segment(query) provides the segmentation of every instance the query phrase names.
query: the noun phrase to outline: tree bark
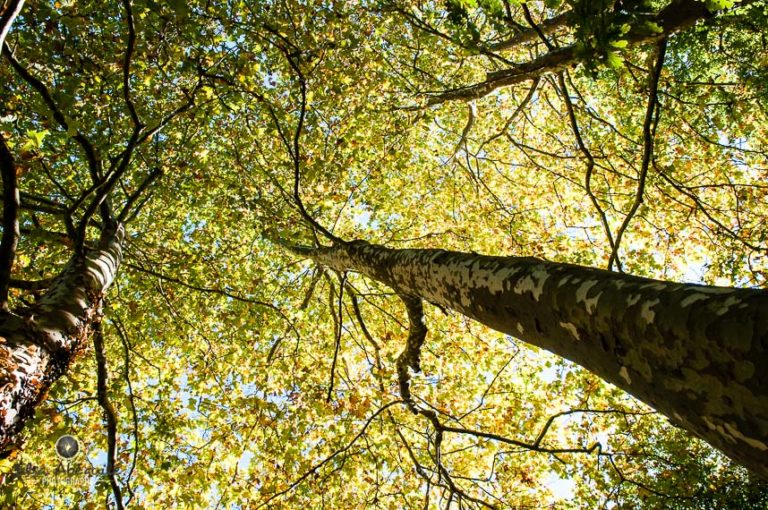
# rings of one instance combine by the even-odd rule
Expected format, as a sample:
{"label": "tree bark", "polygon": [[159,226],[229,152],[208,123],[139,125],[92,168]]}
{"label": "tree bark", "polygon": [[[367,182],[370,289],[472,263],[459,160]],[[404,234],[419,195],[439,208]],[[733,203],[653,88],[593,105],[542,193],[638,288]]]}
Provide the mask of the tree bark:
{"label": "tree bark", "polygon": [[[430,97],[424,105],[430,106],[452,101],[469,101],[483,98],[498,89],[536,79],[545,75],[557,73],[567,68],[582,63],[587,57],[587,53],[578,49],[576,43],[554,49],[527,62],[518,64],[513,67],[487,73],[484,81],[449,90]],[[660,32],[651,31],[644,23],[639,23],[622,37],[632,46],[656,43],[693,25],[700,20],[713,16],[704,3],[698,0],[674,0],[649,20],[659,26]],[[743,0],[739,5],[746,5],[755,0]]]}
{"label": "tree bark", "polygon": [[101,318],[101,307],[104,294],[114,280],[122,258],[122,243],[125,229],[120,225],[115,230],[103,233],[97,248],[86,250],[86,254],[73,256],[40,300],[31,308],[0,314],[0,457],[9,452],[15,437],[43,399],[51,385],[65,372],[78,353],[85,348],[88,334],[92,325]]}
{"label": "tree bark", "polygon": [[13,22],[20,12],[24,4],[24,0],[9,0],[0,5],[0,49],[2,49],[6,37],[13,23]]}
{"label": "tree bark", "polygon": [[457,311],[492,328],[548,350],[578,364],[665,414],[672,422],[691,431],[761,477],[768,479],[768,290],[728,288],[666,282],[573,265],[556,263],[534,258],[497,257],[438,250],[395,250],[358,241],[328,248],[291,248],[294,252],[339,271],[357,271],[392,288],[399,293],[415,296]]}

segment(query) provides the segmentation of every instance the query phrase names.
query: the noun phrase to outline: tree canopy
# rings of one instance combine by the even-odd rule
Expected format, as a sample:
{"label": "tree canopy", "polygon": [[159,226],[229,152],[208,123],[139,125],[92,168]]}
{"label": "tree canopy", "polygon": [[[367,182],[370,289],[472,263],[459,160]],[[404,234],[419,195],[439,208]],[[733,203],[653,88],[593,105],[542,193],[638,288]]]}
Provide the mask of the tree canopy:
{"label": "tree canopy", "polygon": [[[741,301],[707,305],[708,294],[735,287],[753,289],[755,317],[768,316],[768,47],[768,7],[764,0],[535,1],[451,0],[157,2],[153,0],[24,2],[5,0],[1,13],[0,144],[3,184],[2,243],[0,247],[0,440],[3,507],[366,508],[764,508],[768,501],[766,474],[733,453],[746,445],[768,450],[768,332],[759,318],[748,324],[735,322]],[[590,351],[566,359],[525,341],[533,328],[547,338],[552,324],[518,322],[514,332],[496,332],[466,308],[394,284],[379,272],[337,262],[325,253],[369,244],[399,250],[431,249],[584,266],[658,280],[709,285],[680,303],[720,322],[728,373],[708,374],[709,358],[686,359],[687,394],[709,398],[754,419],[751,434],[726,421],[707,424],[723,443],[701,441],[695,426],[642,393],[643,402],[622,391],[657,370],[598,337],[622,367],[609,382],[582,367]],[[66,433],[77,437],[84,452],[67,463],[74,476],[60,475],[54,442]],[[617,305],[571,281],[578,303],[587,310]],[[639,296],[626,300],[648,324],[664,311]],[[547,288],[542,278],[516,287],[522,297],[536,303]],[[579,324],[560,321],[560,332],[582,341]],[[681,337],[698,330],[694,312],[678,327]],[[750,355],[732,355],[743,336]],[[685,357],[671,343],[662,356]],[[607,318],[605,329],[623,325]]]}

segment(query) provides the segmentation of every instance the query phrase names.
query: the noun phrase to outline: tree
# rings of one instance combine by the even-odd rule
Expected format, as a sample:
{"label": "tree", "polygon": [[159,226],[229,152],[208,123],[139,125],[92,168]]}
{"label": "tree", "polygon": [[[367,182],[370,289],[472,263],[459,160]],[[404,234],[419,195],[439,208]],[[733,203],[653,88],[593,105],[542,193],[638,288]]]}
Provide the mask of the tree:
{"label": "tree", "polygon": [[[763,354],[768,325],[763,313],[768,305],[768,294],[762,290],[699,286],[670,283],[532,258],[491,257],[439,250],[394,250],[358,242],[327,248],[293,250],[339,272],[354,271],[380,281],[400,294],[452,309],[504,333],[515,336],[576,363],[644,401],[755,472],[766,476],[766,446],[763,441],[765,392]],[[401,394],[408,401],[408,368],[419,371],[420,350],[426,335],[420,302],[409,316],[412,333],[401,364]]]}
{"label": "tree", "polygon": [[[622,274],[675,278],[707,263],[706,278],[759,287],[765,283],[765,187],[760,184],[766,109],[760,34],[766,24],[760,1],[740,7],[681,1],[667,5],[579,3],[513,6],[505,2],[359,5],[241,3],[223,6],[125,1],[118,7],[62,3],[24,7],[4,50],[4,274],[10,290],[3,327],[5,365],[26,366],[33,350],[38,369],[7,371],[3,443],[16,439],[15,464],[46,459],[45,446],[66,430],[78,434],[91,452],[104,449],[106,474],[94,488],[69,486],[69,497],[93,490],[117,504],[210,504],[376,506],[527,505],[548,497],[547,479],[577,479],[573,492],[585,504],[621,502],[695,505],[727,486],[757,506],[746,476],[637,402],[574,366],[521,347],[514,335],[570,359],[640,398],[764,477],[764,290],[676,285]],[[12,477],[6,493],[8,505],[48,495],[33,475]],[[422,299],[508,333],[502,337],[423,307]],[[512,260],[457,253],[461,249],[539,256]],[[445,251],[399,251],[345,238]],[[291,250],[320,264],[299,267]],[[94,365],[81,353],[93,337]],[[617,273],[578,267],[567,262],[617,269]],[[28,417],[35,433],[17,435]],[[13,246],[16,216],[22,239]],[[19,180],[19,205],[10,198]]]}

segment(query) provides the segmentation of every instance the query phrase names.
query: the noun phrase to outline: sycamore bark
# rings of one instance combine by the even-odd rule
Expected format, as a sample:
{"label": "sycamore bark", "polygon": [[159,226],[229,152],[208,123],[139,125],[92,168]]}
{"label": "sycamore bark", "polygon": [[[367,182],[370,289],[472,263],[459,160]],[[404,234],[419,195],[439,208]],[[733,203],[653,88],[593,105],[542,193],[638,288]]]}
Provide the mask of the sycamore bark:
{"label": "sycamore bark", "polygon": [[293,248],[295,252],[336,270],[359,272],[406,295],[417,296],[438,305],[451,308],[494,329],[543,348],[576,363],[640,399],[763,478],[768,479],[768,291],[665,282],[602,270],[529,258],[497,257],[440,250],[395,250],[358,241],[328,248]]}
{"label": "sycamore bark", "polygon": [[84,348],[90,328],[101,318],[101,307],[104,294],[113,282],[122,258],[123,227],[119,225],[115,230],[102,234],[98,247],[73,256],[42,297],[33,307],[0,314],[0,457],[10,452],[9,448],[18,433],[43,399],[51,385],[66,371],[78,352]]}

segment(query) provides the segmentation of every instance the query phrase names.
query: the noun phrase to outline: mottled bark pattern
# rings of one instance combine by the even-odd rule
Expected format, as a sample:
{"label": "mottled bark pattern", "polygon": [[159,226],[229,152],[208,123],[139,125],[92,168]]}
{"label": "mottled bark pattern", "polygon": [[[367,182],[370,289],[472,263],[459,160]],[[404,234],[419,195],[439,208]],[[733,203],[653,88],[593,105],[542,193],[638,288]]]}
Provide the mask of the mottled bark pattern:
{"label": "mottled bark pattern", "polygon": [[768,478],[768,292],[762,290],[726,288],[664,282],[568,264],[559,264],[532,258],[495,257],[438,250],[394,250],[361,242],[331,248],[295,250],[336,270],[358,271],[404,294],[418,296],[445,307],[449,307],[491,327],[541,347],[581,365],[642,400],[764,478]]}
{"label": "mottled bark pattern", "polygon": [[52,383],[62,375],[84,343],[91,324],[99,318],[103,294],[113,281],[122,257],[123,227],[114,232],[103,235],[99,247],[81,255],[74,256],[54,280],[50,288],[34,307],[18,313],[5,313],[0,316],[0,452],[4,451],[31,416]]}

